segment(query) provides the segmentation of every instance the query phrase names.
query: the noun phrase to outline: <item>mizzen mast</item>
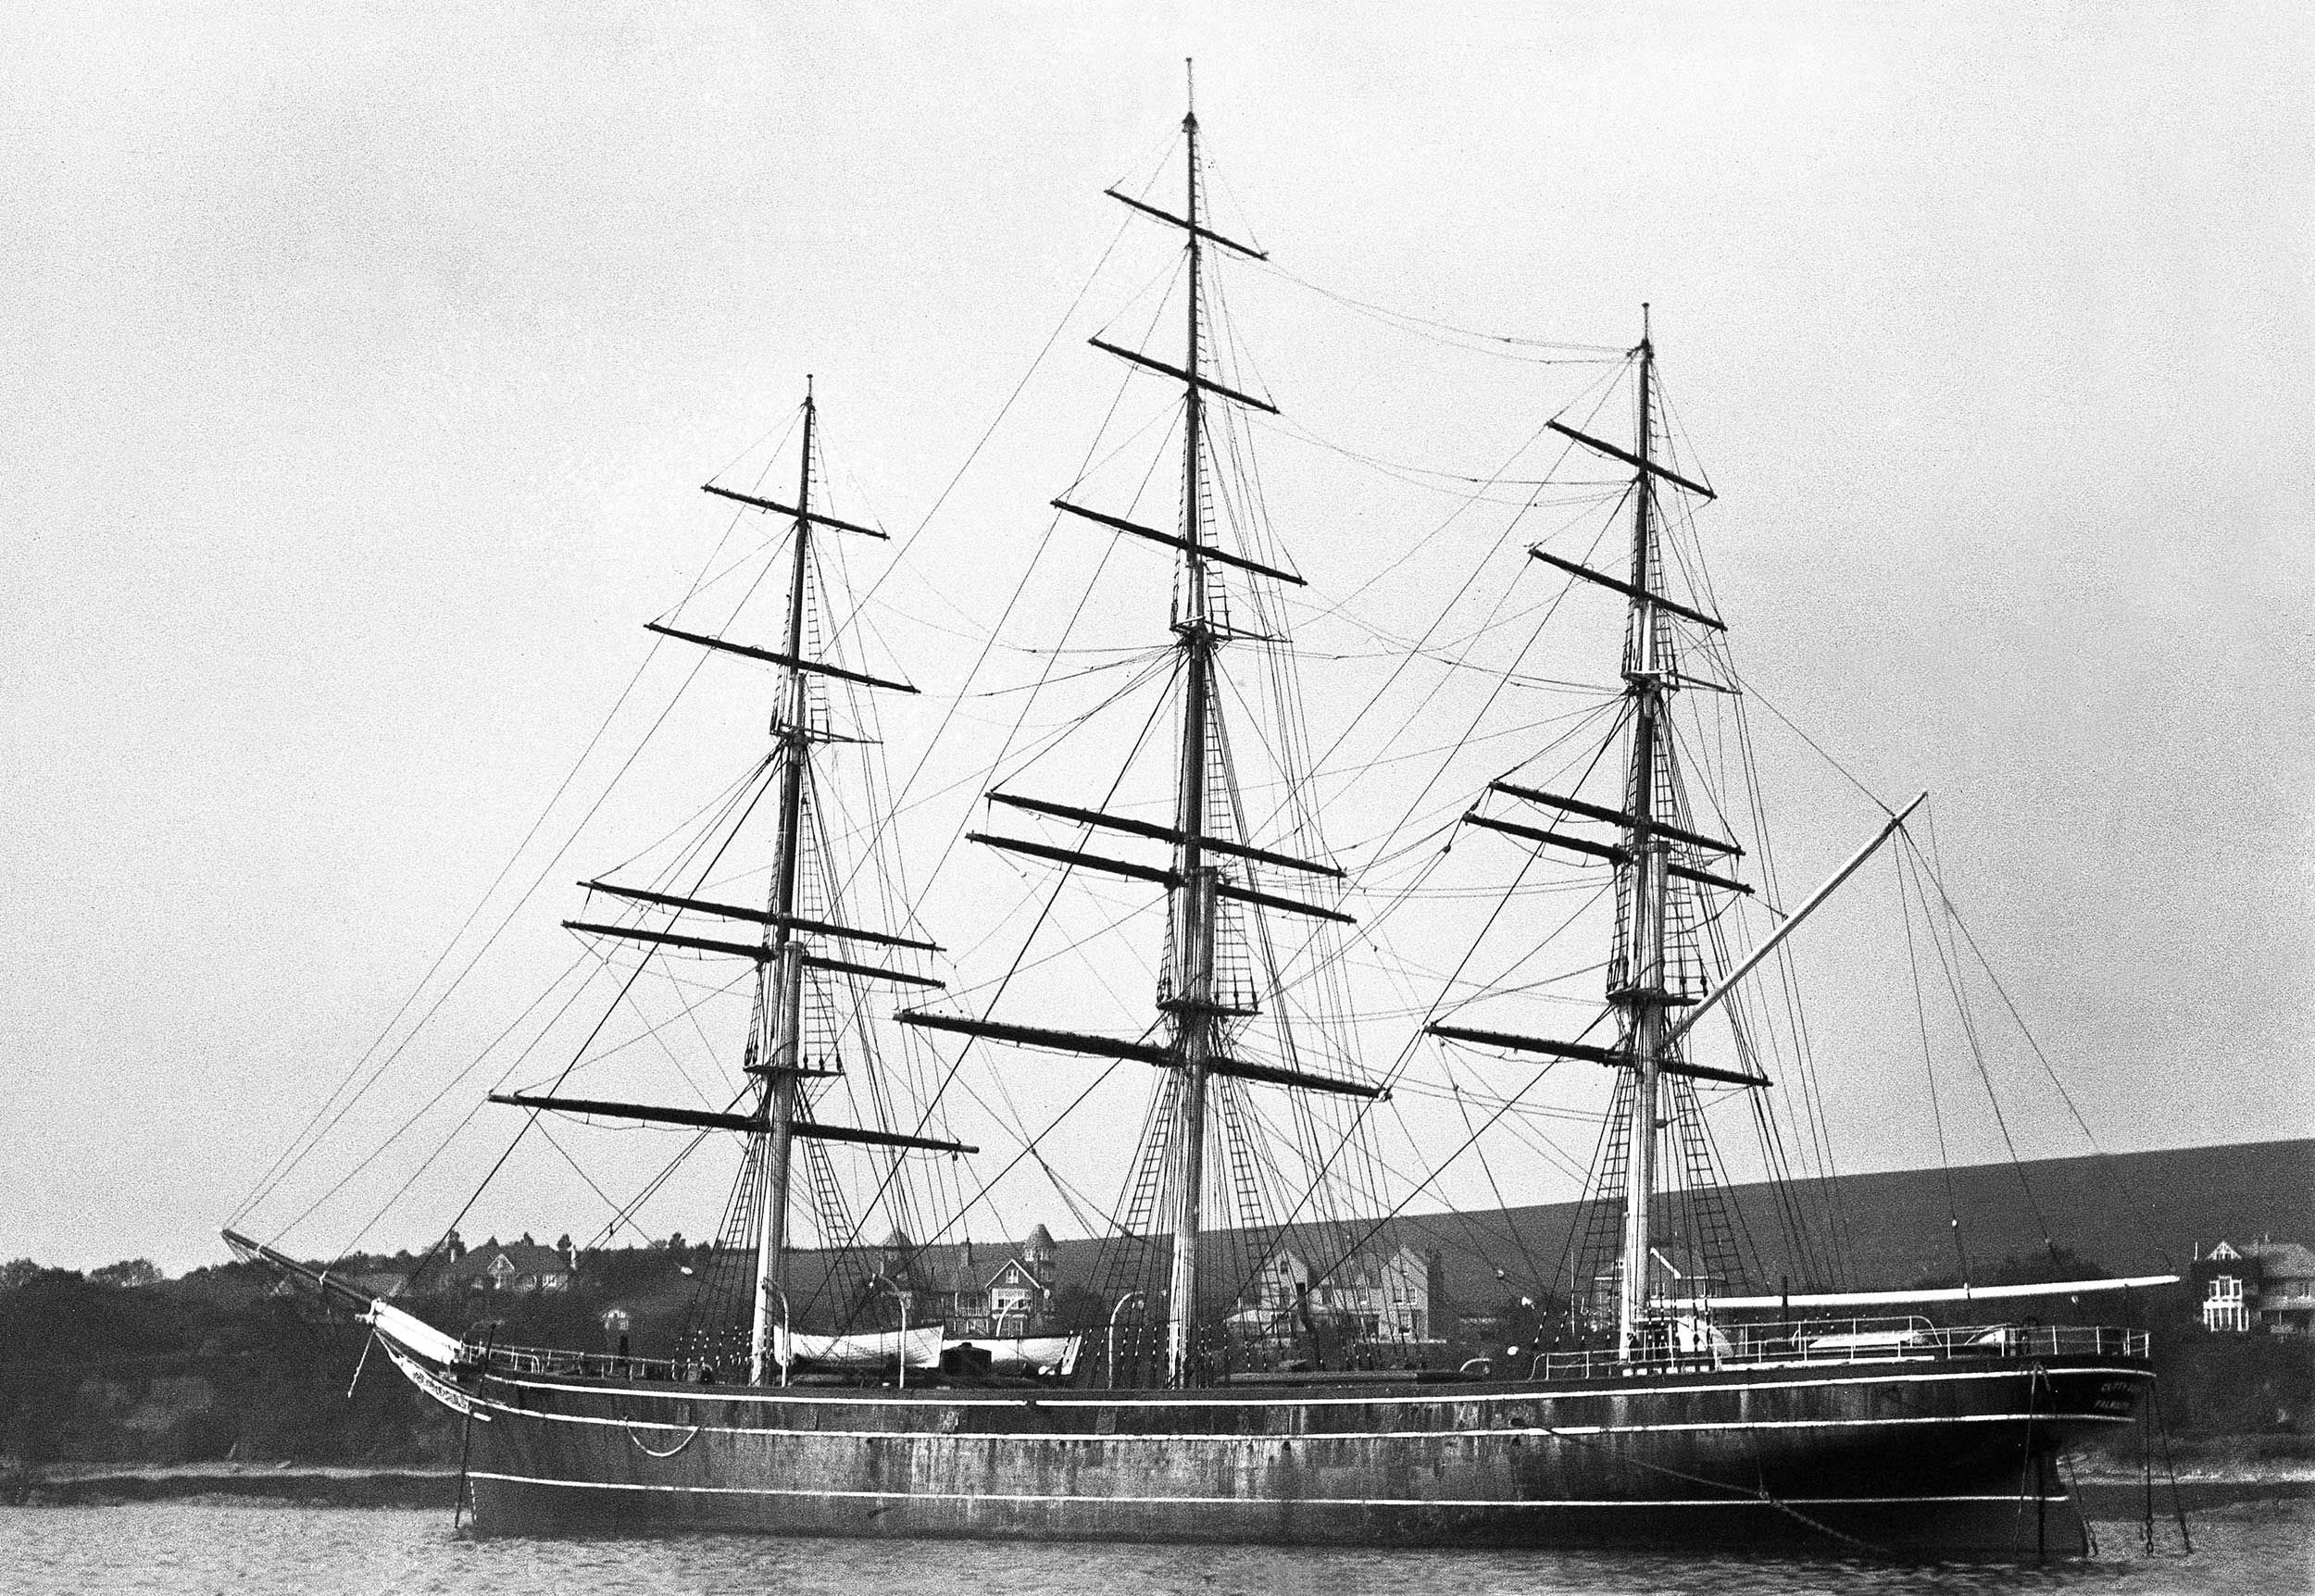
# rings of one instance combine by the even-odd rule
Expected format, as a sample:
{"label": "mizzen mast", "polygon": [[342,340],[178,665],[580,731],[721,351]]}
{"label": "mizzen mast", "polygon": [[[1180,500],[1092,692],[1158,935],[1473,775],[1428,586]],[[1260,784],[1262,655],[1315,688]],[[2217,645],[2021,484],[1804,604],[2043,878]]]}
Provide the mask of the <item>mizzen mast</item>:
{"label": "mizzen mast", "polygon": [[770,959],[758,965],[757,1013],[770,1046],[760,1051],[760,1125],[754,1152],[760,1175],[756,1278],[750,1335],[751,1368],[759,1381],[768,1365],[775,1295],[785,1296],[785,1248],[796,1100],[802,1066],[804,946],[795,929],[804,829],[805,784],[810,744],[807,674],[803,667],[806,584],[809,573],[811,466],[815,443],[816,403],[808,375],[804,409],[784,655],[784,711],[773,731],[783,746],[777,852],[765,939]]}
{"label": "mizzen mast", "polygon": [[1634,468],[1629,572],[1621,579],[1533,547],[1530,556],[1580,580],[1622,596],[1628,605],[1622,673],[1630,742],[1620,806],[1497,779],[1489,790],[1574,820],[1604,821],[1618,828],[1614,843],[1470,812],[1464,821],[1532,843],[1611,863],[1616,872],[1617,939],[1608,968],[1607,1000],[1619,1017],[1619,1040],[1610,1047],[1435,1022],[1425,1026],[1429,1034],[1467,1045],[1587,1060],[1629,1072],[1630,1080],[1619,1088],[1606,1157],[1621,1184],[1620,1234],[1614,1238],[1617,1343],[1623,1356],[1643,1358],[1658,1350],[1650,1306],[1660,1133],[1694,1101],[1686,1083],[1700,1080],[1749,1087],[1770,1084],[1751,1068],[1722,1069],[1689,1063],[1676,1047],[1687,1026],[1669,1026],[1668,1010],[1696,1003],[1690,978],[1701,972],[1673,943],[1695,935],[1676,911],[1672,893],[1699,888],[1749,894],[1754,889],[1725,872],[1745,852],[1735,843],[1694,829],[1683,817],[1668,721],[1669,695],[1683,684],[1671,626],[1675,620],[1713,631],[1727,630],[1717,617],[1667,597],[1656,488],[1660,480],[1706,499],[1713,491],[1656,460],[1654,352],[1645,305],[1643,337],[1636,351],[1636,440],[1629,450],[1554,420],[1547,424],[1573,443]]}
{"label": "mizzen mast", "polygon": [[1630,1095],[1625,1207],[1619,1275],[1618,1343],[1627,1356],[1639,1352],[1648,1310],[1652,1209],[1658,1123],[1658,1088],[1666,1049],[1665,898],[1671,842],[1651,824],[1665,751],[1659,748],[1667,687],[1661,620],[1654,598],[1657,535],[1651,463],[1653,350],[1644,305],[1644,335],[1638,350],[1636,451],[1628,630],[1624,671],[1633,730],[1628,767],[1622,846],[1630,879],[1629,963],[1623,985],[1608,995],[1622,1012],[1635,1088]]}

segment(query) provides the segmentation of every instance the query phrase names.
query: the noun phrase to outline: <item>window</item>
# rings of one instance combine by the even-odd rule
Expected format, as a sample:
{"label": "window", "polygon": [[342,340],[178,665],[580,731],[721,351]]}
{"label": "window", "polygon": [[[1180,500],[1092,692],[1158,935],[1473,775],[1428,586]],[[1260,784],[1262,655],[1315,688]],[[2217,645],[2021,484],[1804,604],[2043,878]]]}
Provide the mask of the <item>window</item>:
{"label": "window", "polygon": [[990,1315],[1000,1334],[1009,1328],[1016,1334],[1020,1333],[1029,1314],[1034,1293],[1024,1288],[999,1286],[991,1292]]}
{"label": "window", "polygon": [[2232,1276],[2219,1276],[2212,1278],[2208,1301],[2214,1303],[2240,1303],[2243,1298],[2243,1284],[2240,1278]]}

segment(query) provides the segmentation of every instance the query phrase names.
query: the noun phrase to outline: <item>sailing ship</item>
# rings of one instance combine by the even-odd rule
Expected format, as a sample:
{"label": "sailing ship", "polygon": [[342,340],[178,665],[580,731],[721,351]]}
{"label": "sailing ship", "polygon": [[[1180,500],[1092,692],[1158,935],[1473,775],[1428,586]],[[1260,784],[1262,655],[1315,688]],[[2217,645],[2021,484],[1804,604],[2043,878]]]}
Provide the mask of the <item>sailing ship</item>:
{"label": "sailing ship", "polygon": [[[1182,123],[1188,177],[1180,210],[1109,191],[1181,241],[1188,322],[1179,361],[1096,337],[1098,348],[1179,390],[1181,517],[1172,531],[1103,505],[1055,498],[1062,521],[1166,551],[1174,570],[1169,639],[1153,677],[1166,692],[1162,793],[1141,805],[994,789],[995,806],[1074,832],[1065,844],[985,830],[971,840],[1032,867],[1163,897],[1163,948],[1142,1034],[1105,1035],[1007,1004],[941,1005],[926,928],[857,914],[828,844],[820,765],[849,740],[828,695],[915,691],[832,653],[839,628],[815,581],[821,539],[882,535],[816,499],[817,402],[807,391],[795,502],[711,487],[787,529],[785,632],[772,647],[654,622],[664,637],[775,670],[779,705],[760,794],[777,812],[768,886],[759,904],[703,897],[710,858],[686,881],[585,883],[631,915],[565,921],[582,935],[656,955],[738,960],[754,971],[742,1093],[725,1109],[679,1108],[535,1090],[495,1096],[524,1113],[666,1124],[737,1138],[741,1169],[689,1340],[675,1358],[509,1346],[438,1328],[407,1308],[233,1230],[227,1240],[361,1314],[397,1368],[462,1423],[461,1507],[479,1532],[745,1530],[784,1533],[1469,1546],[1598,1543],[2026,1550],[2066,1547],[2080,1527],[2056,1460],[2084,1436],[2129,1421],[2152,1372],[2142,1330],[1968,1316],[1971,1303],[2158,1284],[2152,1279],[1897,1292],[1746,1284],[1726,1210],[1713,1208],[1700,1091],[1749,1097],[1771,1085],[1742,1042],[1734,1067],[1702,1061],[1696,1031],[1908,817],[1909,805],[1746,954],[1726,946],[1715,904],[1746,894],[1743,849],[1698,809],[1669,719],[1674,694],[1710,686],[1692,655],[1726,627],[1696,594],[1677,598],[1665,505],[1712,490],[1660,453],[1653,335],[1627,353],[1637,421],[1628,445],[1555,419],[1570,445],[1617,468],[1630,555],[1620,572],[1533,549],[1571,588],[1620,600],[1625,641],[1603,795],[1495,779],[1519,818],[1470,809],[1463,820],[1544,858],[1566,855],[1612,872],[1613,942],[1597,1040],[1545,1038],[1436,1005],[1422,1032],[1441,1046],[1607,1066],[1615,1079],[1556,1343],[1442,1360],[1433,1336],[1382,1315],[1329,1353],[1317,1332],[1325,1278],[1372,1254],[1396,1209],[1345,1169],[1375,1163],[1370,1117],[1399,1075],[1361,1062],[1354,1030],[1308,991],[1340,985],[1348,895],[1306,780],[1282,779],[1267,812],[1251,801],[1224,717],[1228,650],[1247,649],[1289,696],[1281,589],[1304,581],[1273,546],[1220,535],[1214,438],[1239,413],[1271,406],[1217,362],[1203,280],[1216,255],[1267,258],[1210,225],[1194,108]],[[876,1191],[978,1149],[940,1131],[942,1091],[853,1093],[882,1123],[842,1124],[832,1110],[890,1048],[952,1044],[1150,1066],[1143,1136],[1093,1275],[1091,1313],[1058,1335],[966,1338],[908,1317],[909,1296],[889,1259],[873,1269],[829,1170],[832,1147],[878,1159]],[[1304,1262],[1248,1292],[1291,1239]],[[827,1247],[796,1246],[798,1207],[811,1209]]]}

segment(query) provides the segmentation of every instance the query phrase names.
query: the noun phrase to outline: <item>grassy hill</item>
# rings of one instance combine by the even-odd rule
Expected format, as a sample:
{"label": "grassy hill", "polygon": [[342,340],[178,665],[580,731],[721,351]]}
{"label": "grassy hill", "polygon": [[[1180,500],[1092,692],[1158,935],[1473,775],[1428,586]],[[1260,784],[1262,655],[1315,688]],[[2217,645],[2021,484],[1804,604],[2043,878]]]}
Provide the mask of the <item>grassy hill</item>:
{"label": "grassy hill", "polygon": [[[454,1459],[457,1432],[436,1407],[374,1359],[350,1396],[347,1390],[367,1336],[356,1322],[304,1298],[276,1295],[269,1270],[233,1263],[153,1284],[106,1283],[142,1277],[100,1270],[101,1278],[10,1266],[0,1292],[0,1460],[175,1463],[217,1459],[392,1464]],[[2301,1140],[1953,1170],[1951,1197],[1978,1280],[2010,1260],[2045,1261],[2051,1244],[2105,1269],[2136,1273],[2183,1268],[2196,1242],[2270,1232],[2282,1239],[2315,1239],[2315,1142]],[[2155,1325],[2168,1421],[2180,1434],[2304,1431],[2315,1419],[2315,1346],[2266,1337],[2211,1337],[2199,1330],[2184,1288],[2131,1310],[2136,1322]],[[504,1341],[598,1347],[601,1312],[614,1303],[635,1313],[635,1353],[662,1355],[692,1291],[682,1268],[704,1262],[698,1249],[617,1249],[582,1256],[577,1286],[565,1294],[419,1299],[409,1304],[444,1328],[461,1332],[482,1316],[504,1316]],[[1960,1273],[1951,1238],[1945,1171],[1908,1171],[1851,1177],[1809,1200],[1844,1213],[1848,1287],[1893,1287]],[[1483,1310],[1549,1281],[1578,1211],[1559,1203],[1484,1214],[1408,1216],[1408,1240],[1440,1252],[1455,1303]],[[1097,1242],[1060,1242],[1059,1275],[1065,1286],[1090,1274]],[[1738,1203],[1757,1219],[1767,1211],[1763,1189],[1738,1188]]]}
{"label": "grassy hill", "polygon": [[[2046,1259],[2052,1244],[2115,1274],[2184,1273],[2197,1243],[2270,1233],[2278,1238],[2315,1240],[2315,1139],[1959,1167],[1948,1172],[1920,1169],[1842,1177],[1829,1191],[1809,1186],[1799,1192],[1808,1218],[1843,1238],[1846,1290],[1893,1289],[1964,1275],[1948,1216],[1956,1216],[1971,1278],[1985,1281],[2005,1259]],[[1581,1210],[1563,1203],[1488,1213],[1413,1215],[1401,1221],[1420,1245],[1438,1247],[1447,1261],[1450,1292],[1467,1303],[1500,1294],[1493,1270],[1530,1260],[1547,1286]],[[1808,1272],[1764,1243],[1773,1233],[1770,1189],[1745,1185],[1732,1193],[1762,1247],[1769,1273],[1790,1273],[1797,1287]]]}
{"label": "grassy hill", "polygon": [[[2007,1261],[2028,1266],[2047,1261],[2053,1248],[2102,1270],[2123,1275],[2183,1273],[2197,1244],[2260,1234],[2315,1241],[2315,1139],[1934,1169],[1844,1176],[1826,1188],[1806,1185],[1796,1193],[1809,1224],[1841,1239],[1842,1275],[1814,1283],[1825,1289],[1897,1289],[1932,1280],[1990,1280]],[[1399,1216],[1398,1232],[1409,1244],[1441,1253],[1450,1299],[1466,1308],[1552,1286],[1582,1206],[1559,1203],[1491,1211],[1416,1213]],[[1762,1290],[1774,1290],[1780,1273],[1802,1290],[1811,1274],[1774,1245],[1773,1194],[1765,1185],[1745,1185],[1730,1192],[1763,1256]],[[1057,1244],[1063,1280],[1083,1280],[1093,1274],[1098,1241],[1066,1239]],[[1215,1260],[1235,1250],[1217,1236]],[[1957,1232],[1970,1267],[1955,1249]]]}

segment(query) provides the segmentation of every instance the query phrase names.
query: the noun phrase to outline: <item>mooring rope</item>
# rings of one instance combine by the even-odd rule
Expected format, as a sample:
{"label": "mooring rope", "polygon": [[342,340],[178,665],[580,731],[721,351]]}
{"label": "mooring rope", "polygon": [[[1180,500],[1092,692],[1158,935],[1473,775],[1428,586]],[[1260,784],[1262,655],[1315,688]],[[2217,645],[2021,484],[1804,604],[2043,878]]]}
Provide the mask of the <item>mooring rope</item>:
{"label": "mooring rope", "polygon": [[679,1454],[688,1447],[700,1432],[700,1427],[693,1425],[683,1439],[672,1448],[665,1452],[656,1451],[641,1440],[635,1433],[634,1426],[631,1423],[626,1426],[627,1437],[636,1448],[655,1459],[671,1458]]}

